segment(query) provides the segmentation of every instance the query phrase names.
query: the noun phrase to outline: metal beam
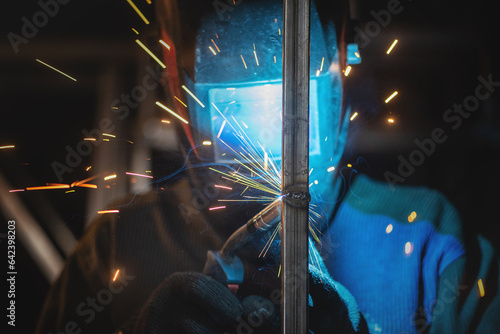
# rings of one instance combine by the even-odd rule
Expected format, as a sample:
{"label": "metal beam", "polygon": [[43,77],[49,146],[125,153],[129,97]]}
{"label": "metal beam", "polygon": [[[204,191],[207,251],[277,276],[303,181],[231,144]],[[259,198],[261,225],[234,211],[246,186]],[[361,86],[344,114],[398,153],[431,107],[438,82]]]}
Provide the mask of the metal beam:
{"label": "metal beam", "polygon": [[36,220],[30,213],[16,193],[9,193],[10,185],[0,172],[0,208],[7,219],[15,220],[16,224],[16,239],[20,241],[48,281],[51,283],[55,281],[59,275],[64,265],[64,260]]}
{"label": "metal beam", "polygon": [[282,194],[284,195],[282,203],[282,233],[281,237],[282,293],[281,318],[282,333],[295,333],[306,334],[308,329],[307,318],[308,294],[308,209],[310,196],[308,190],[309,148],[309,82],[310,0],[284,0],[283,55],[283,126],[282,149]]}

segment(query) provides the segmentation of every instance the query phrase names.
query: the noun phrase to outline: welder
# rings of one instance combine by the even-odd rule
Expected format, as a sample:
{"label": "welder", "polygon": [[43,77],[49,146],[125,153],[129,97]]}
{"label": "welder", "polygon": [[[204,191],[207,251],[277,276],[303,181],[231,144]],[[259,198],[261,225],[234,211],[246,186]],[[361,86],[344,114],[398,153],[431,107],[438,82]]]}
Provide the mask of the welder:
{"label": "welder", "polygon": [[[162,48],[166,73],[159,99],[186,122],[171,122],[177,127],[183,159],[187,161],[183,172],[163,178],[161,158],[155,171],[157,190],[148,194],[135,194],[117,205],[120,214],[103,216],[93,223],[68,260],[63,272],[51,289],[38,324],[37,333],[59,332],[78,327],[85,333],[274,333],[279,332],[280,274],[279,235],[271,240],[271,234],[279,224],[279,213],[273,205],[262,212],[262,206],[241,202],[236,195],[224,210],[209,210],[209,203],[216,203],[220,190],[212,185],[221,178],[206,166],[221,168],[229,175],[254,164],[252,160],[234,162],[244,140],[257,151],[265,151],[269,163],[278,166],[281,158],[282,1],[250,0],[229,2],[160,0],[156,2],[159,37],[168,48]],[[342,85],[345,66],[361,61],[359,51],[345,39],[347,2],[313,1],[311,13],[310,90],[310,167],[312,210],[316,210],[309,250],[309,325],[311,333],[432,333],[495,332],[498,328],[499,298],[481,299],[475,279],[463,282],[466,256],[465,238],[457,212],[442,194],[426,188],[391,186],[355,173],[345,180],[338,171],[346,141],[350,115]],[[485,277],[496,265],[491,248],[484,239],[479,239],[483,253],[478,275]],[[91,319],[78,313],[78,306],[89,298],[100,302]],[[118,290],[112,282],[122,274],[128,285]]]}

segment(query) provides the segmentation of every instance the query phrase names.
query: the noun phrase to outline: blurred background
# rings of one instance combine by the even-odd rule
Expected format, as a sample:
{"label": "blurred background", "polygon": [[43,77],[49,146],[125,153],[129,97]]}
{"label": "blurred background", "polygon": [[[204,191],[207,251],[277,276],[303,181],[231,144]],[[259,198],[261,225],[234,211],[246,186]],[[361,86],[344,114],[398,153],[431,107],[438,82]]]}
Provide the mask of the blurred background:
{"label": "blurred background", "polygon": [[[148,187],[146,179],[124,174],[129,171],[149,175],[152,169],[150,157],[152,148],[168,151],[176,145],[173,131],[159,122],[153,94],[140,95],[137,86],[144,86],[144,79],[156,66],[136,43],[137,38],[147,44],[149,27],[125,0],[67,0],[35,31],[24,31],[31,37],[18,40],[16,53],[11,32],[23,38],[24,17],[31,22],[42,9],[38,1],[9,1],[2,10],[0,56],[0,147],[15,145],[0,149],[0,215],[3,226],[0,235],[2,254],[6,254],[6,221],[13,219],[17,222],[16,256],[17,276],[16,286],[17,322],[16,331],[28,333],[33,331],[42,304],[51,282],[56,278],[66,257],[89,223],[113,199]],[[440,190],[456,205],[469,231],[482,233],[498,247],[500,216],[495,209],[500,197],[500,118],[499,114],[500,92],[495,91],[454,131],[443,119],[444,112],[475,93],[479,75],[500,83],[497,25],[499,17],[492,0],[462,2],[419,0],[401,0],[401,12],[391,16],[390,21],[359,48],[363,63],[354,66],[346,81],[357,114],[346,159],[356,169],[386,182],[387,171],[397,174],[400,155],[406,158],[417,148],[413,140],[430,138],[434,128],[442,128],[449,137],[404,181],[404,185],[420,185]],[[353,20],[363,32],[371,21],[377,22],[373,13],[378,13],[395,1],[378,0],[374,1],[352,1]],[[95,177],[87,183],[97,185],[97,189],[76,186],[72,188],[28,191],[28,187],[71,183]],[[134,0],[135,5],[153,22],[155,5],[146,0]],[[69,150],[92,148],[63,170]],[[110,134],[98,145],[84,139],[103,132]],[[77,80],[70,79],[40,63],[37,59],[62,71]],[[119,112],[112,107],[128,105],[129,112]],[[395,90],[399,94],[388,103],[384,102]],[[137,105],[132,97],[127,104],[126,98],[133,95],[142,102]],[[396,38],[399,42],[386,54]],[[103,128],[102,119],[110,120]],[[110,174],[118,177],[104,180]]]}

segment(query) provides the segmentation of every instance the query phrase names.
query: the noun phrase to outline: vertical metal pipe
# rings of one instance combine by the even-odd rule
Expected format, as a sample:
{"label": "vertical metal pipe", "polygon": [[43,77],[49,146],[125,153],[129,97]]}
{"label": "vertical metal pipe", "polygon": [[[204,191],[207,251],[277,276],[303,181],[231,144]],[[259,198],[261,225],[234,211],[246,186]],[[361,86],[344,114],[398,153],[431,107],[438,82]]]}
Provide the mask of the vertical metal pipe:
{"label": "vertical metal pipe", "polygon": [[309,146],[309,88],[310,0],[284,0],[283,57],[283,126],[282,149],[282,192],[284,196],[282,202],[282,233],[281,237],[282,291],[281,319],[282,333],[292,333],[303,334],[307,333],[308,280],[308,209],[310,197],[308,192]]}

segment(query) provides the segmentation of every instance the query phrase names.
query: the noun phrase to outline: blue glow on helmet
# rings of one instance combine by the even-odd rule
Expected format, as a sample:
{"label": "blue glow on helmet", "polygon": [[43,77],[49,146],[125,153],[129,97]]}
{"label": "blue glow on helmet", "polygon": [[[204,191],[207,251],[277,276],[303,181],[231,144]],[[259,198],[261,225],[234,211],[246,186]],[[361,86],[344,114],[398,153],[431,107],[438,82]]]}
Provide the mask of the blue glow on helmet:
{"label": "blue glow on helmet", "polygon": [[[205,15],[199,28],[196,41],[194,78],[186,77],[186,85],[202,102],[203,106],[188,97],[191,123],[204,138],[194,138],[198,142],[208,139],[212,140],[214,161],[220,163],[230,163],[235,161],[227,154],[229,150],[220,140],[235,148],[239,145],[234,129],[226,123],[234,120],[252,141],[272,153],[273,158],[277,161],[281,159],[282,61],[282,33],[283,9],[281,1],[244,1],[230,13],[230,19],[221,20],[216,13]],[[310,92],[310,126],[309,130],[310,166],[315,171],[311,176],[311,180],[319,180],[326,189],[332,186],[327,170],[338,162],[339,158],[335,156],[342,114],[342,89],[335,31],[332,23],[326,26],[326,34],[321,24],[313,3],[311,9]]]}

